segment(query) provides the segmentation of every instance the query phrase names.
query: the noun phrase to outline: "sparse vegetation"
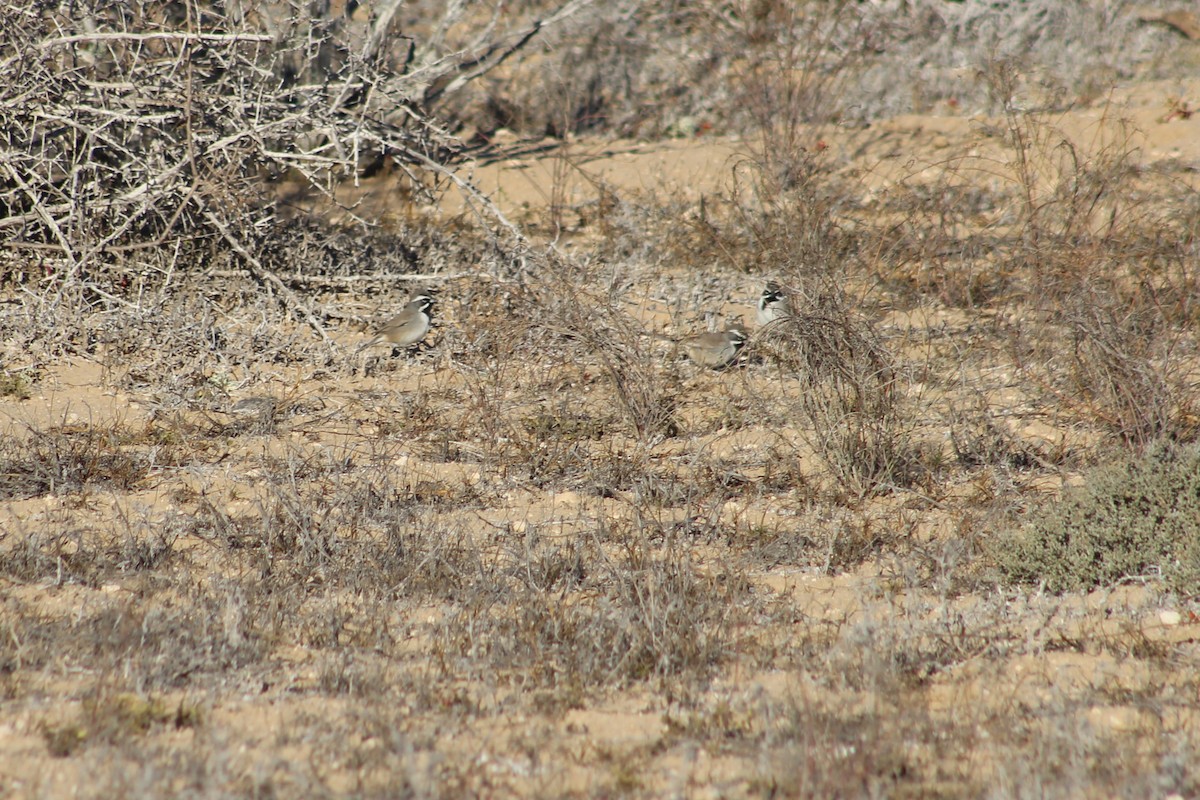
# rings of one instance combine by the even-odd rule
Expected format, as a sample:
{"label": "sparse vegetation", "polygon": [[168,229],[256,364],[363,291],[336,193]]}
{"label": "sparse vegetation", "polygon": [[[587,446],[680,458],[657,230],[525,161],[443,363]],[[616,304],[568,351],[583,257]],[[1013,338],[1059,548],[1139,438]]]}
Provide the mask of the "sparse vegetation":
{"label": "sparse vegetation", "polygon": [[[1184,127],[1195,103],[1194,44],[1126,4],[777,2],[444,4],[94,3],[64,7],[19,2],[0,21],[0,215],[0,786],[25,796],[735,796],[1194,796],[1200,743],[1195,656],[1200,595],[1197,290],[1197,144]],[[371,328],[418,289],[436,293],[431,334],[411,352],[350,357]],[[683,337],[738,323],[751,333],[735,364],[714,372],[682,358]],[[753,303],[769,278],[788,296],[791,314],[758,326]]]}

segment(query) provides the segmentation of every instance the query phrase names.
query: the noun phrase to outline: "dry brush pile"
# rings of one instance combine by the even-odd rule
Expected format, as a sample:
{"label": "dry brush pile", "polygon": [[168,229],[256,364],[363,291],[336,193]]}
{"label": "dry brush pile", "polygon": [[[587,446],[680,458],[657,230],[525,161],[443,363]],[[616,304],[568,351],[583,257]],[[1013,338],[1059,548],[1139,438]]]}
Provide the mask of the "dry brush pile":
{"label": "dry brush pile", "polygon": [[485,24],[461,50],[447,47],[444,32],[463,26],[464,7],[451,7],[440,20],[441,36],[412,37],[402,31],[399,2],[384,3],[368,15],[354,4],[319,13],[285,3],[86,3],[60,7],[28,1],[9,8],[0,21],[0,62],[7,77],[0,91],[0,238],[5,282],[37,286],[51,295],[73,294],[99,304],[169,281],[171,276],[225,267],[244,269],[321,332],[312,310],[271,272],[283,229],[271,184],[290,179],[329,195],[338,181],[370,173],[386,160],[409,175],[409,192],[426,200],[437,181],[457,181],[468,194],[473,189],[453,174],[462,149],[437,117],[437,108],[580,4],[571,2],[540,18],[521,18],[504,31]]}

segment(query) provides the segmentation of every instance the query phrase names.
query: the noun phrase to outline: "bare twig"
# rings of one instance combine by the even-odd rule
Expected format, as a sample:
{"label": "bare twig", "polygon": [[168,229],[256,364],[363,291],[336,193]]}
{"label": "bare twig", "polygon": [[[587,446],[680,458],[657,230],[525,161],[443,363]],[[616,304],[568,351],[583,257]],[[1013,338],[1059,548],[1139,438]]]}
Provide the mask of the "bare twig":
{"label": "bare twig", "polygon": [[270,285],[284,298],[286,306],[291,310],[301,315],[313,329],[332,350],[336,350],[336,345],[328,335],[323,326],[304,302],[276,276],[261,263],[250,251],[229,229],[222,220],[210,211],[205,211],[205,216],[215,228],[219,230],[225,240],[243,260],[251,276],[261,283]]}
{"label": "bare twig", "polygon": [[593,0],[572,0],[547,17],[536,20],[506,43],[494,42],[481,53],[458,62],[445,73],[432,81],[423,96],[423,106],[428,108],[444,96],[458,91],[471,81],[496,68],[511,56],[523,48],[543,29],[564,19],[590,4]]}
{"label": "bare twig", "polygon": [[363,60],[368,61],[376,55],[385,39],[389,28],[396,12],[403,4],[403,0],[386,0],[376,10],[376,16],[362,54]]}
{"label": "bare twig", "polygon": [[73,267],[77,266],[75,255],[67,236],[62,230],[54,216],[49,213],[41,202],[41,198],[22,177],[11,163],[5,165],[13,181],[30,199],[34,206],[34,212],[44,223],[58,241],[64,255],[69,261]]}
{"label": "bare twig", "polygon": [[[385,273],[369,275],[331,276],[290,273],[276,275],[280,281],[326,287],[345,287],[365,284],[395,282],[404,283],[433,283],[481,276],[481,272],[457,272],[453,273],[425,273],[393,274]],[[244,270],[209,270],[206,275],[217,278],[238,278],[244,276]]]}
{"label": "bare twig", "polygon": [[163,40],[193,42],[224,43],[233,42],[272,42],[273,36],[263,34],[243,33],[228,34],[177,32],[153,32],[149,33],[113,32],[78,34],[46,40],[37,44],[40,49],[48,49],[53,47],[71,44],[111,41],[144,41]]}

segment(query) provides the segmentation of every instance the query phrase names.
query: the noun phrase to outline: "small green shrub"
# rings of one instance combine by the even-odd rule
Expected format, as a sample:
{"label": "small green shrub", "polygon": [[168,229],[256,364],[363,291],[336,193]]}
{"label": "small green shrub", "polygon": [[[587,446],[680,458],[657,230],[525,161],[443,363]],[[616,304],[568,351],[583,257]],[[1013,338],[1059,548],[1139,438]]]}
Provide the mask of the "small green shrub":
{"label": "small green shrub", "polygon": [[1068,491],[1062,499],[1034,511],[1022,530],[1001,538],[993,554],[1004,577],[1012,582],[1043,582],[1050,591],[1086,590],[1135,576],[1160,575],[1168,589],[1190,595],[1200,591],[1200,448],[1160,445],[1138,459],[1099,468],[1090,473],[1084,486]]}
{"label": "small green shrub", "polygon": [[10,398],[14,400],[25,400],[31,398],[31,380],[27,375],[15,374],[4,371],[0,376],[0,398]]}

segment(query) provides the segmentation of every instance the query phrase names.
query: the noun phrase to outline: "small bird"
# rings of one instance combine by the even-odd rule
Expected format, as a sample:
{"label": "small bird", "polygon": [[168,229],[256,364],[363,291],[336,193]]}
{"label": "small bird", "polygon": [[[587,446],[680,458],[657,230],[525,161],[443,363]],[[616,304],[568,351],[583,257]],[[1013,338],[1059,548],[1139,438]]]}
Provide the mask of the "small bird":
{"label": "small bird", "polygon": [[697,364],[714,369],[726,367],[735,361],[747,338],[746,333],[739,327],[735,326],[723,331],[700,334],[684,340],[683,344],[689,358]]}
{"label": "small bird", "polygon": [[769,279],[758,301],[757,308],[757,320],[760,326],[765,326],[782,319],[792,316],[792,309],[787,295],[776,281]]}
{"label": "small bird", "polygon": [[427,334],[431,325],[431,311],[434,301],[430,294],[423,292],[410,300],[399,313],[383,324],[376,332],[372,338],[360,346],[356,352],[386,341],[394,346],[409,347],[420,342]]}

